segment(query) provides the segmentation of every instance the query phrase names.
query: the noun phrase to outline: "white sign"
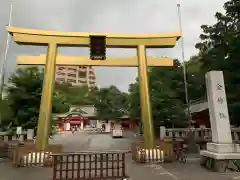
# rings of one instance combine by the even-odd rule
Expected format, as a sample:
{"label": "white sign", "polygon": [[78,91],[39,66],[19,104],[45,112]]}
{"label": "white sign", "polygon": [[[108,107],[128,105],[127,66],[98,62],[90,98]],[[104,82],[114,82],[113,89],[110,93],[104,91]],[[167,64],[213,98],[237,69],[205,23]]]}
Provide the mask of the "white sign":
{"label": "white sign", "polygon": [[20,126],[18,126],[16,132],[17,136],[18,135],[22,134],[22,127]]}
{"label": "white sign", "polygon": [[208,103],[211,126],[212,134],[212,139],[214,143],[232,143],[231,131],[230,126],[229,118],[225,88],[224,82],[223,73],[222,71],[211,71],[206,74],[206,82],[208,99]]}
{"label": "white sign", "polygon": [[70,131],[71,130],[71,126],[70,123],[66,123],[66,128],[65,129],[66,131]]}
{"label": "white sign", "polygon": [[34,130],[32,129],[28,129],[27,132],[27,139],[29,140],[33,139],[34,135]]}

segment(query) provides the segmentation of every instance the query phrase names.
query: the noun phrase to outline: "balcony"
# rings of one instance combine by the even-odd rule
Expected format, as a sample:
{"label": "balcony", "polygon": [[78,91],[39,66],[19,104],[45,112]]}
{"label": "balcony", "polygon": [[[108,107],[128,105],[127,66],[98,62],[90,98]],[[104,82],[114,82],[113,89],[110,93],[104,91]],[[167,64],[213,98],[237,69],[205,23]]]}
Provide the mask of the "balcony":
{"label": "balcony", "polygon": [[68,68],[68,71],[73,72],[77,72],[77,69],[75,68]]}
{"label": "balcony", "polygon": [[68,77],[72,77],[76,78],[77,74],[68,73],[67,75]]}
{"label": "balcony", "polygon": [[72,79],[67,79],[67,82],[70,83],[76,83],[76,80]]}
{"label": "balcony", "polygon": [[91,79],[95,80],[96,78],[97,77],[91,75],[90,74],[89,79]]}
{"label": "balcony", "polygon": [[95,75],[94,71],[90,69],[89,72],[90,75]]}
{"label": "balcony", "polygon": [[63,78],[56,78],[56,81],[61,82],[65,82],[65,79]]}
{"label": "balcony", "polygon": [[86,84],[87,83],[85,79],[85,81],[83,80],[78,80],[78,83],[82,84]]}
{"label": "balcony", "polygon": [[58,75],[62,75],[63,77],[66,73],[65,70],[59,71],[58,69],[55,74]]}
{"label": "balcony", "polygon": [[58,69],[56,70],[65,70],[66,68],[61,66],[56,68]]}

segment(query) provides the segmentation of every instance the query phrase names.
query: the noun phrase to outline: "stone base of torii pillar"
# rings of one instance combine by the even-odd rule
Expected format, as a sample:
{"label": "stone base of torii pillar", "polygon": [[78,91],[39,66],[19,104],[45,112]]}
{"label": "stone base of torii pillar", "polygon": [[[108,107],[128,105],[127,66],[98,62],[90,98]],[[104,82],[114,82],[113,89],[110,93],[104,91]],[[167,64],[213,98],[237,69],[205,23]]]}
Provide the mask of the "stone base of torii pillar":
{"label": "stone base of torii pillar", "polygon": [[232,139],[229,118],[225,88],[223,75],[223,71],[211,71],[206,74],[206,83],[208,99],[208,103],[210,119],[212,135],[212,142],[207,144],[207,149],[200,152],[201,158],[201,164],[205,167],[213,170],[219,172],[225,172],[229,168],[237,170],[239,169],[237,164],[235,164],[235,160],[240,160],[240,144],[233,144]]}

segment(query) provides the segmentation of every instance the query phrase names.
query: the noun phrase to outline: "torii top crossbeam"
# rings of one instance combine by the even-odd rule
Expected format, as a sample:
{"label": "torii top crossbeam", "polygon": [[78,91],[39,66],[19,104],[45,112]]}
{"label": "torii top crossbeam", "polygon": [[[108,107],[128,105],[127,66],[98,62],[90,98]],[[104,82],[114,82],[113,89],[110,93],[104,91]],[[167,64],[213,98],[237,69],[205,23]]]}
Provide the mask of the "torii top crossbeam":
{"label": "torii top crossbeam", "polygon": [[89,47],[89,36],[93,35],[97,35],[106,36],[106,45],[109,49],[109,47],[120,48],[135,48],[139,45],[144,45],[148,48],[171,48],[175,46],[177,40],[181,37],[181,33],[178,32],[174,33],[147,34],[130,34],[108,33],[98,33],[76,32],[61,32],[41,30],[28,29],[15,27],[7,27],[8,32],[12,34],[15,41],[19,43],[30,44],[46,44],[55,43],[59,45],[64,45],[68,46],[75,45],[85,47]]}

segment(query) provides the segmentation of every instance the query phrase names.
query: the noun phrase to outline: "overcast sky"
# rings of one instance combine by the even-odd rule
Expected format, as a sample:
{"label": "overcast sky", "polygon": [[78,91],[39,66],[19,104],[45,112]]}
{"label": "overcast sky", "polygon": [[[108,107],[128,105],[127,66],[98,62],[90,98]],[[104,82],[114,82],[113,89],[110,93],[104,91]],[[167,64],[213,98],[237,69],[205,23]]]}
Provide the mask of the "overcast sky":
{"label": "overcast sky", "polygon": [[[159,0],[15,0],[13,5],[12,22],[12,26],[16,26],[26,28],[63,31],[96,32],[142,33],[173,32],[179,31],[177,13],[177,3],[181,4],[182,19],[186,59],[197,53],[194,47],[201,32],[200,27],[203,24],[211,24],[215,22],[214,14],[217,11],[223,12],[222,6],[226,0],[171,0],[167,1]],[[96,68],[97,76],[97,83],[102,87],[111,85],[115,85],[123,91],[127,91],[129,83],[133,83],[137,75],[136,68],[110,68],[102,67]],[[11,41],[7,61],[7,73],[13,72],[16,66],[16,56],[21,55],[38,55],[46,52],[46,47],[40,47],[20,46]],[[7,35],[5,27],[8,23],[10,4],[11,0],[0,0],[0,54],[4,54]],[[181,58],[181,49],[179,43],[174,49],[152,50],[147,50],[148,56],[167,56],[175,58]],[[107,56],[117,56],[122,57],[133,56],[136,54],[136,50],[119,49],[112,49],[107,51]],[[81,48],[60,48],[59,53],[66,55],[88,55],[90,50]]]}

